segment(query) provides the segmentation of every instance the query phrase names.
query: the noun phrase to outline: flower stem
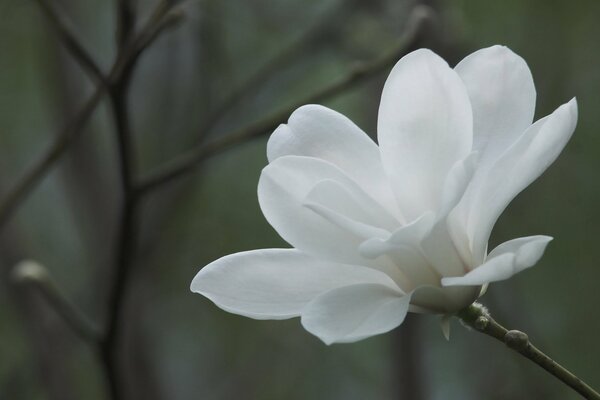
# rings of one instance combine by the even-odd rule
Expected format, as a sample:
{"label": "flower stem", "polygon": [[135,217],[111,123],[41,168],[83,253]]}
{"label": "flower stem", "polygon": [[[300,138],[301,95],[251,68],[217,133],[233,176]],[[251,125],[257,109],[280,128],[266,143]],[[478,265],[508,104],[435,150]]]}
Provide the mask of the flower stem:
{"label": "flower stem", "polygon": [[492,337],[502,342],[508,347],[516,351],[541,367],[570,387],[581,395],[586,399],[593,400],[600,400],[600,394],[593,389],[579,378],[538,349],[529,340],[528,335],[523,332],[516,330],[508,330],[493,319],[485,307],[478,303],[474,303],[456,314],[463,323],[477,331]]}

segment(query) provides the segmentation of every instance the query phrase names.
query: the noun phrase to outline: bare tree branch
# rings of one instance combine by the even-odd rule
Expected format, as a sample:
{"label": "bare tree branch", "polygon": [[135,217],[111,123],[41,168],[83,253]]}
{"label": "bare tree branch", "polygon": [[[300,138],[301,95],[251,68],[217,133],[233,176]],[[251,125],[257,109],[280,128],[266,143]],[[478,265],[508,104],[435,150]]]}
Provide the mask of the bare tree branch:
{"label": "bare tree branch", "polygon": [[48,0],[36,0],[47,19],[58,34],[60,39],[67,49],[90,77],[97,85],[105,83],[105,78],[100,68],[93,58],[81,44],[78,40],[76,35],[70,29],[67,24],[50,3]]}
{"label": "bare tree branch", "polygon": [[[66,125],[47,149],[41,154],[8,191],[0,203],[0,228],[3,226],[21,202],[46,174],[62,154],[79,135],[84,126],[106,92],[106,85],[98,85],[93,93],[84,103],[80,110]],[[170,13],[169,0],[164,0],[158,5],[154,14],[126,50],[118,56],[107,78],[107,82],[114,82],[126,70],[135,63],[145,48],[151,44],[161,32],[181,19],[181,14],[176,10]]]}

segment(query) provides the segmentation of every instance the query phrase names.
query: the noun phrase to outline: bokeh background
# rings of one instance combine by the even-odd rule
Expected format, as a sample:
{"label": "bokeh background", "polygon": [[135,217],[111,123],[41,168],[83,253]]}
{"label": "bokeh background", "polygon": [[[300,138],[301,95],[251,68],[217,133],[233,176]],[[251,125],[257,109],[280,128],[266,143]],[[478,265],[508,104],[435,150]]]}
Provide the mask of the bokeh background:
{"label": "bokeh background", "polygon": [[[450,342],[443,339],[436,316],[413,316],[396,331],[353,344],[326,346],[302,329],[298,321],[256,321],[225,313],[203,298],[188,291],[191,278],[204,264],[229,253],[251,249],[286,246],[262,217],[255,193],[260,170],[266,165],[266,134],[209,158],[189,175],[150,194],[142,203],[131,278],[123,304],[124,328],[119,347],[120,372],[126,399],[578,399],[577,395],[533,364],[488,338],[468,331],[453,320]],[[600,385],[599,261],[597,256],[600,225],[600,1],[424,1],[437,13],[424,43],[443,55],[452,65],[477,48],[503,43],[528,60],[538,90],[536,119],[577,95],[580,121],[573,139],[553,166],[511,204],[494,229],[491,245],[520,235],[547,234],[555,237],[538,266],[507,281],[492,285],[482,300],[503,324],[528,332],[534,343],[598,389]],[[165,32],[142,55],[134,71],[128,98],[137,169],[142,175],[194,145],[205,124],[221,107],[220,115],[206,135],[207,142],[257,120],[346,74],[357,62],[375,59],[398,42],[415,1],[389,0],[200,0],[177,3],[185,15],[183,21]],[[0,234],[0,399],[108,399],[103,372],[95,349],[72,332],[34,287],[16,284],[10,274],[16,262],[27,257],[43,264],[63,291],[92,320],[101,325],[106,312],[106,292],[113,267],[121,196],[113,119],[105,100],[64,156],[16,210]],[[0,0],[0,192],[5,193],[52,141],[93,90],[93,83],[68,53],[35,0]],[[105,72],[115,58],[115,3],[103,0],[49,0]],[[374,136],[379,97],[387,70],[325,102]],[[146,18],[155,2],[140,0],[135,5],[140,22]],[[249,80],[255,80],[241,95],[227,99]]]}

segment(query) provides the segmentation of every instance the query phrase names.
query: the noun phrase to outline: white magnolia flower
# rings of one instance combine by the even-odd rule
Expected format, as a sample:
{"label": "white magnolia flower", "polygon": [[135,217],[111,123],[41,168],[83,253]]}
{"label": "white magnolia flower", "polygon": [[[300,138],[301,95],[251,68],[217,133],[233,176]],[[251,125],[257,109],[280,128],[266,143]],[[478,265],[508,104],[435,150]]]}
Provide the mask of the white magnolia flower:
{"label": "white magnolia flower", "polygon": [[278,127],[269,139],[267,150],[269,165],[264,168],[257,188],[260,206],[269,223],[294,248],[253,250],[226,256],[204,267],[194,278],[190,289],[209,298],[223,310],[257,319],[282,319],[300,316],[303,326],[326,343],[355,341],[391,330],[402,323],[407,311],[449,315],[473,303],[487,283],[505,279],[537,263],[551,237],[545,236],[523,237],[506,242],[487,253],[487,243],[494,224],[509,202],[535,179],[555,160],[573,133],[578,115],[575,98],[532,125],[536,94],[530,70],[524,60],[505,47],[495,46],[470,54],[452,70],[444,60],[425,48],[406,55],[395,65],[384,86],[378,116],[378,145],[345,116],[322,106],[308,105],[295,110],[287,123]]}

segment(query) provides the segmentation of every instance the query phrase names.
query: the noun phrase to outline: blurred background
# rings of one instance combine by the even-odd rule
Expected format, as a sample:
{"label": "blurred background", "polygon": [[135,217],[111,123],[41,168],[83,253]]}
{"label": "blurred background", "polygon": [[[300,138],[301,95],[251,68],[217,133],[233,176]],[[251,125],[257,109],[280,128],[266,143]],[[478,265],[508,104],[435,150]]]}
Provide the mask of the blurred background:
{"label": "blurred background", "polygon": [[[466,330],[454,319],[449,343],[442,337],[437,316],[412,316],[396,331],[353,344],[327,346],[301,328],[299,321],[256,321],[223,312],[206,299],[190,293],[189,284],[196,272],[210,261],[236,251],[287,246],[262,217],[256,197],[257,178],[267,162],[265,154],[269,123],[252,138],[214,152],[187,174],[152,189],[136,202],[131,231],[123,228],[124,203],[119,136],[111,96],[105,95],[53,166],[14,207],[0,232],[0,400],[109,399],[105,352],[74,333],[35,286],[15,283],[11,270],[22,259],[35,259],[46,267],[61,291],[98,327],[114,314],[114,281],[125,277],[118,303],[113,366],[122,399],[575,399],[577,395],[538,367],[489,338]],[[436,13],[415,45],[432,47],[453,65],[472,50],[503,43],[525,58],[533,72],[538,94],[536,120],[577,95],[580,115],[576,134],[554,165],[511,204],[496,226],[490,247],[509,238],[544,233],[556,237],[537,266],[509,280],[492,285],[482,301],[505,326],[526,331],[535,344],[596,388],[600,388],[600,321],[598,317],[600,269],[597,254],[600,231],[600,23],[600,1],[425,1]],[[126,84],[113,90],[130,129],[130,161],[136,176],[146,176],[195,146],[202,146],[286,109],[350,74],[356,66],[377,60],[398,46],[415,1],[301,0],[199,0],[173,3],[169,16],[184,14],[160,30],[129,71]],[[26,172],[76,117],[99,85],[77,61],[43,8],[49,4],[105,75],[124,46],[118,35],[127,19],[117,3],[103,0],[0,0],[0,199],[5,197]],[[389,67],[322,99],[324,104],[347,115],[374,138],[380,92]],[[129,34],[136,35],[151,20],[157,2],[141,0],[132,5]],[[274,125],[288,118],[275,115]]]}

